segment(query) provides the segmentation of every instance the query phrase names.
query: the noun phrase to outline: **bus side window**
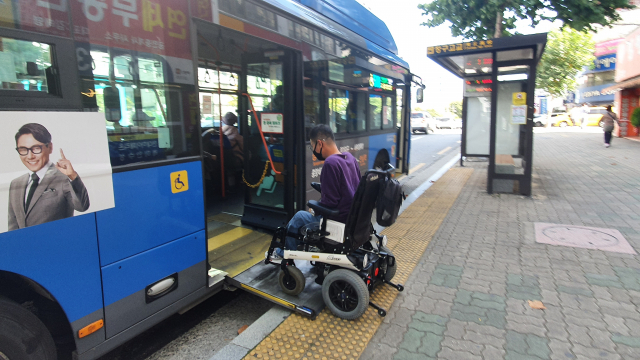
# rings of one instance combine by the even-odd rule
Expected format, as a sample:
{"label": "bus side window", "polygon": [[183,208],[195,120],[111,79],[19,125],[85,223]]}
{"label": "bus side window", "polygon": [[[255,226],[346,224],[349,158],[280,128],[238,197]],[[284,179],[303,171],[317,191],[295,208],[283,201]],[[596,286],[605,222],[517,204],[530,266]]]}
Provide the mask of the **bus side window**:
{"label": "bus side window", "polygon": [[199,137],[197,125],[189,127],[185,124],[195,124],[195,119],[183,120],[195,112],[186,107],[183,100],[185,96],[197,106],[197,95],[192,95],[175,84],[168,85],[166,79],[167,66],[163,59],[151,56],[145,57],[133,55],[119,49],[113,49],[113,58],[106,52],[98,50],[90,50],[93,61],[92,78],[85,78],[84,82],[91,82],[95,93],[97,110],[104,113],[109,143],[109,149],[112,167],[136,163],[151,162],[199,154]]}
{"label": "bus side window", "polygon": [[53,46],[45,43],[26,41],[5,37],[0,37],[0,90],[14,90],[34,92],[41,92],[56,95],[60,95],[58,75],[53,72],[52,50]]}
{"label": "bus side window", "polygon": [[382,121],[382,96],[378,95],[370,94],[369,97],[369,119],[370,123],[369,130],[377,130],[381,129]]}

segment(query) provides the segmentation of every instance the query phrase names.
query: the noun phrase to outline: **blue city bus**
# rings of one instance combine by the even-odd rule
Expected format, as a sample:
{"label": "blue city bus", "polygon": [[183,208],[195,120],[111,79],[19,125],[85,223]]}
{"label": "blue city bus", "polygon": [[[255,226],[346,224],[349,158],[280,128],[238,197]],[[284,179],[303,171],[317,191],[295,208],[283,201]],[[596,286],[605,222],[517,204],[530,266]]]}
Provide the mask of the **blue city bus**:
{"label": "blue city bus", "polygon": [[[7,0],[0,2],[0,111],[32,111],[35,124],[43,111],[73,114],[90,111],[104,117],[115,207],[0,233],[0,359],[52,359],[72,351],[75,359],[95,359],[127,341],[171,315],[187,310],[223,289],[242,288],[311,317],[318,311],[311,299],[286,299],[278,288],[262,283],[264,272],[278,270],[260,263],[269,245],[271,232],[317,196],[308,184],[318,180],[323,166],[307,148],[309,128],[325,122],[334,130],[340,150],[353,152],[363,170],[391,162],[402,172],[408,172],[409,130],[412,75],[406,62],[398,57],[396,45],[385,24],[354,0]],[[16,128],[8,127],[0,114],[0,128],[13,139]],[[0,195],[9,193],[9,184],[0,172]],[[12,142],[1,147],[16,157]]]}

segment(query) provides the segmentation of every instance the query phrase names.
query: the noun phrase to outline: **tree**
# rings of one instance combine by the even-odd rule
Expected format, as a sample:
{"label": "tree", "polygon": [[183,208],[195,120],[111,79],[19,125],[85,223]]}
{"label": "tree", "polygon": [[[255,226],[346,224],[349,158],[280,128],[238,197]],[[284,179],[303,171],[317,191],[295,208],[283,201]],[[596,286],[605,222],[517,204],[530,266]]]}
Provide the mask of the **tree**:
{"label": "tree", "polygon": [[[634,7],[629,4],[629,0],[601,0],[595,1],[573,0],[552,0],[548,1],[534,0],[470,0],[466,1],[452,0],[433,0],[432,2],[424,4],[418,6],[428,18],[422,25],[433,27],[441,25],[446,21],[450,21],[452,35],[456,37],[461,36],[467,39],[485,39],[513,35],[517,20],[528,20],[534,28],[541,20],[560,20],[566,25],[578,31],[587,30],[594,30],[593,24],[607,26],[621,19],[616,10],[621,9],[630,9]],[[556,16],[548,16],[544,14],[554,12]]]}
{"label": "tree", "polygon": [[639,128],[640,128],[640,107],[633,109],[633,111],[631,117],[630,122],[634,127]]}
{"label": "tree", "polygon": [[430,114],[433,117],[441,117],[441,115],[437,110],[433,109],[427,109],[426,112]]}
{"label": "tree", "polygon": [[453,113],[454,114],[458,117],[461,118],[462,116],[462,101],[454,101],[450,103],[448,107],[449,112]]}
{"label": "tree", "polygon": [[562,29],[551,31],[549,34],[545,51],[539,64],[537,70],[536,87],[546,91],[551,95],[555,97],[562,97],[568,92],[573,91],[576,87],[576,75],[583,67],[593,63],[594,42],[591,33],[577,31],[566,27]]}

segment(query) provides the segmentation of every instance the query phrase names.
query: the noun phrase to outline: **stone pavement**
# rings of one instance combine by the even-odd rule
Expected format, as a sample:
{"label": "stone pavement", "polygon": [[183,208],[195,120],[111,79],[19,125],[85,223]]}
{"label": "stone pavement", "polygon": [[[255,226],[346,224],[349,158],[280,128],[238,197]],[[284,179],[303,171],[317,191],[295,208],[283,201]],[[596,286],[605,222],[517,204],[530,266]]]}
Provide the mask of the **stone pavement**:
{"label": "stone pavement", "polygon": [[[532,360],[553,359],[640,359],[640,256],[535,243],[534,222],[541,222],[618,229],[635,250],[640,253],[640,143],[614,137],[611,148],[604,149],[601,133],[576,133],[542,132],[534,135],[533,194],[530,198],[514,195],[490,195],[486,193],[486,162],[464,163],[474,171],[407,282],[405,291],[397,297],[387,316],[363,353],[360,359],[484,359]],[[530,306],[529,300],[540,300],[547,309],[537,310]]]}

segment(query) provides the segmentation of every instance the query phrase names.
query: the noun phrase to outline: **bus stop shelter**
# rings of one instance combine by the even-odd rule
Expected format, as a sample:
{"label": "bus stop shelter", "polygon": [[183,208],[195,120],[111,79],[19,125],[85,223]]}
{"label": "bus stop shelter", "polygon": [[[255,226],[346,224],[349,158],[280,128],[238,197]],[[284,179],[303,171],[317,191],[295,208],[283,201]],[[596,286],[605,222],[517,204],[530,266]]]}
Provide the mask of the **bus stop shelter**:
{"label": "bus stop shelter", "polygon": [[489,159],[487,189],[488,193],[516,193],[528,196],[531,195],[533,140],[534,92],[537,65],[545,49],[547,34],[535,34],[428,47],[426,56],[464,80],[462,120],[463,124],[461,144],[461,165],[464,157],[485,157]]}

